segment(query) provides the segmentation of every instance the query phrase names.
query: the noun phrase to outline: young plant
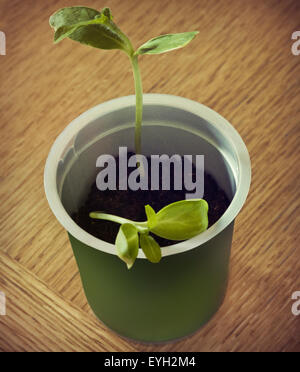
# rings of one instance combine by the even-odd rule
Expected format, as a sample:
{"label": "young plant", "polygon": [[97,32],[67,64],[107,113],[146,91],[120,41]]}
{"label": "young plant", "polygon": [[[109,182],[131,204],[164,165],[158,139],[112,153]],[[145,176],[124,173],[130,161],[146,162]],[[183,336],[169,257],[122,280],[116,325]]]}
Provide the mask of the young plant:
{"label": "young plant", "polygon": [[[127,36],[121,31],[113,21],[113,17],[109,8],[105,8],[101,11],[85,7],[69,7],[61,9],[51,16],[49,21],[55,32],[54,40],[55,44],[66,38],[100,49],[119,49],[127,54],[131,63],[134,77],[136,101],[135,134],[135,150],[137,157],[141,154],[141,130],[143,111],[143,93],[141,76],[138,61],[139,55],[152,54],[159,54],[184,47],[197,35],[199,31],[163,35],[153,38],[135,50]],[[145,207],[147,222],[137,222],[116,216],[99,212],[90,213],[91,218],[108,220],[121,224],[116,240],[116,246],[119,257],[126,263],[128,268],[132,267],[138,254],[139,245],[150,262],[157,263],[161,258],[161,248],[155,240],[149,233],[171,240],[185,240],[193,237],[207,229],[208,223],[208,206],[205,200],[199,199],[180,201],[166,206],[157,213],[148,205]]]}
{"label": "young plant", "polygon": [[136,104],[135,133],[135,147],[136,155],[141,155],[141,130],[143,110],[143,93],[141,76],[138,61],[139,55],[152,54],[158,54],[184,47],[195,37],[198,31],[163,35],[157,37],[150,40],[135,50],[127,36],[121,31],[113,21],[113,17],[109,8],[105,8],[101,11],[85,7],[78,6],[76,7],[69,7],[61,9],[51,16],[49,22],[55,32],[54,41],[56,44],[66,38],[100,49],[117,49],[121,50],[127,54],[130,60],[132,66],[135,84]]}
{"label": "young plant", "polygon": [[90,213],[90,218],[107,220],[121,224],[119,232],[116,239],[116,245],[118,256],[127,264],[128,270],[132,267],[138,254],[139,246],[149,261],[153,263],[158,263],[161,259],[161,249],[159,245],[149,233],[152,233],[162,238],[179,241],[189,239],[199,234],[207,229],[208,223],[208,205],[206,201],[202,199],[191,199],[189,200],[184,200],[173,203],[163,208],[157,214],[150,205],[145,206],[147,221],[143,222],[137,222],[113,215],[99,212],[94,212]]}

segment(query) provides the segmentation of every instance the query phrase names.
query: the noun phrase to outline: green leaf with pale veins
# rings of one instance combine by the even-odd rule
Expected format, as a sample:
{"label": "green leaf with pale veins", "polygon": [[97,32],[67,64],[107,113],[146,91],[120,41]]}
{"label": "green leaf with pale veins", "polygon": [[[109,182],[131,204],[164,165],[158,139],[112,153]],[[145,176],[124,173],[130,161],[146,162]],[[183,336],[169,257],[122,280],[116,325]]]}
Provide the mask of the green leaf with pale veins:
{"label": "green leaf with pale veins", "polygon": [[82,22],[94,20],[96,16],[100,16],[102,13],[95,9],[79,6],[76,7],[69,7],[63,8],[59,10],[52,15],[49,20],[50,26],[56,30],[63,26],[68,26],[76,24]]}
{"label": "green leaf with pale veins", "polygon": [[139,247],[139,242],[138,231],[135,226],[129,223],[124,223],[120,228],[115,242],[118,255],[126,264],[129,270],[132,267],[138,255]]}
{"label": "green leaf with pale veins", "polygon": [[189,32],[173,34],[168,34],[159,36],[152,39],[147,42],[140,47],[138,49],[136,53],[140,55],[147,54],[159,54],[163,53],[183,47],[190,43],[198,33],[198,31],[192,31],[194,32]]}
{"label": "green leaf with pale veins", "polygon": [[55,34],[54,41],[57,43],[68,37],[68,38],[86,45],[101,49],[119,49],[124,51],[129,55],[133,53],[133,49],[129,40],[125,34],[116,26],[112,20],[112,15],[109,8],[105,8],[100,12],[91,8],[81,7],[68,7],[60,10],[50,17],[50,25],[54,28]]}
{"label": "green leaf with pale veins", "polygon": [[207,229],[208,225],[208,205],[206,201],[202,199],[192,199],[188,200],[185,200],[173,203],[160,210],[156,215],[157,219],[157,223],[154,227],[150,228],[151,232],[163,238],[173,240],[184,240],[189,239],[199,234]]}
{"label": "green leaf with pale veins", "polygon": [[160,262],[162,256],[160,247],[153,237],[147,234],[141,234],[140,237],[140,245],[146,257],[149,261],[153,263],[157,263]]}

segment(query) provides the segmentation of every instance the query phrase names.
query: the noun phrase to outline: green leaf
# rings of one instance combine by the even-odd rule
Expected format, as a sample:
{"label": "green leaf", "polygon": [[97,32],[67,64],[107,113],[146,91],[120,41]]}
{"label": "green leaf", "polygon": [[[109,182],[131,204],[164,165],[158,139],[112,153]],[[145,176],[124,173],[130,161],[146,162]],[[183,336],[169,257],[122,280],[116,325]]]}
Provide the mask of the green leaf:
{"label": "green leaf", "polygon": [[153,263],[158,263],[161,259],[162,255],[161,253],[161,249],[159,245],[155,240],[154,238],[147,234],[141,234],[140,237],[140,242],[141,248],[143,251],[148,260]]}
{"label": "green leaf", "polygon": [[100,12],[91,8],[81,7],[68,7],[60,10],[50,17],[50,25],[54,28],[55,32],[54,42],[57,43],[68,37],[68,38],[86,45],[101,49],[119,49],[123,50],[129,54],[132,54],[133,49],[129,40],[125,34],[116,26],[112,20],[112,16],[109,8],[105,8]]}
{"label": "green leaf", "polygon": [[[80,21],[78,21],[78,20],[74,23],[69,24],[69,23],[64,24],[59,27],[58,28],[54,27],[55,31],[54,42],[57,43],[64,39],[64,38],[68,37],[77,30],[82,27],[87,26],[99,25],[99,24],[103,25],[107,19],[105,15],[100,13],[93,18]],[[67,12],[70,8],[64,8]],[[70,18],[68,18],[68,22],[71,22]],[[81,7],[82,11],[86,9]],[[81,19],[85,17],[80,17],[77,19]],[[77,14],[76,10],[75,13]]]}
{"label": "green leaf", "polygon": [[68,26],[73,25],[77,23],[93,20],[96,16],[101,16],[101,12],[97,10],[90,8],[80,6],[76,7],[69,7],[63,8],[59,10],[52,15],[49,20],[50,26],[56,31],[63,26]]}
{"label": "green leaf", "polygon": [[192,238],[207,229],[208,225],[208,205],[206,201],[202,199],[193,199],[189,200],[185,200],[173,203],[163,208],[156,214],[157,220],[157,225],[149,230],[157,235],[166,239],[175,240],[184,240]]}
{"label": "green leaf", "polygon": [[139,241],[138,232],[134,225],[128,223],[124,223],[120,228],[115,242],[118,255],[127,265],[128,269],[132,267],[138,255],[139,247]]}
{"label": "green leaf", "polygon": [[158,54],[163,53],[183,47],[187,45],[199,32],[194,30],[193,32],[189,32],[173,34],[168,34],[159,36],[150,40],[144,44],[140,47],[138,49],[136,53],[140,55],[147,54]]}
{"label": "green leaf", "polygon": [[150,229],[155,227],[157,223],[157,219],[156,214],[154,210],[150,205],[146,205],[145,208],[145,210],[147,218],[147,222],[148,226]]}

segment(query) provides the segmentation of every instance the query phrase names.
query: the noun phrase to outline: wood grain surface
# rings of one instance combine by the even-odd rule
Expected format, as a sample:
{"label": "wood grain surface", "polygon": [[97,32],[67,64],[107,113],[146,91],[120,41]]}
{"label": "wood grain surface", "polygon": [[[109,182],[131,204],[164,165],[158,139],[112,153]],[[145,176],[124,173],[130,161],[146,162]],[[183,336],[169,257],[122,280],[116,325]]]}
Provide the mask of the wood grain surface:
{"label": "wood grain surface", "polygon": [[[5,351],[300,351],[300,317],[292,314],[292,292],[300,291],[299,214],[299,183],[300,57],[291,53],[291,34],[300,28],[300,1],[250,0],[213,1],[191,0],[109,0],[104,1],[0,0],[0,30],[6,33],[7,55],[0,57],[1,196],[0,273],[0,290],[6,294],[7,316],[0,316],[0,350]],[[67,40],[56,46],[52,43],[53,33],[48,24],[48,17],[59,7],[82,4],[99,9],[110,6],[120,27],[129,35],[136,46],[159,34],[199,30],[200,34],[188,48],[163,55],[142,57],[140,62],[145,92],[174,94],[192,99],[211,107],[229,120],[240,133],[249,149],[253,168],[251,191],[246,204],[236,221],[231,264],[230,284],[225,302],[215,317],[199,332],[182,341],[160,345],[143,345],[123,340],[98,322],[87,304],[67,235],[50,211],[43,191],[43,170],[46,158],[53,141],[70,121],[89,108],[107,100],[133,93],[132,72],[126,56],[118,51],[99,51]]]}

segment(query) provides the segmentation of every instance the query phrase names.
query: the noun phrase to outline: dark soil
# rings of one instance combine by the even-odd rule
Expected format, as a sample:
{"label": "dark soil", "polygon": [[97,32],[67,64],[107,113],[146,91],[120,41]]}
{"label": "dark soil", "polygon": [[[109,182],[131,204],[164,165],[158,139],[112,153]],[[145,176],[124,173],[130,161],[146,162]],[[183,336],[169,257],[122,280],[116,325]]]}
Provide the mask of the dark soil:
{"label": "dark soil", "polygon": [[[99,211],[120,216],[129,219],[137,221],[146,221],[144,205],[150,204],[156,212],[168,204],[185,199],[186,190],[184,189],[179,191],[174,189],[171,184],[171,190],[147,191],[140,190],[136,191],[129,190],[123,191],[118,190],[114,191],[109,190],[103,191],[98,190],[95,182],[91,187],[88,197],[84,204],[77,213],[72,215],[73,220],[83,229],[92,235],[107,242],[114,244],[120,225],[109,221],[91,219],[88,214],[93,211]],[[207,202],[209,206],[208,218],[209,220],[209,227],[213,225],[224,213],[229,206],[230,202],[224,191],[218,185],[213,177],[209,174],[205,172],[204,179],[204,198]],[[161,247],[173,244],[176,242],[154,236]],[[152,177],[149,173],[149,185]],[[193,174],[194,176],[196,171],[194,167]],[[173,171],[171,167],[171,180]],[[128,157],[133,154],[129,152]],[[129,168],[131,173],[133,168]],[[116,159],[117,164],[118,166],[118,159]]]}

